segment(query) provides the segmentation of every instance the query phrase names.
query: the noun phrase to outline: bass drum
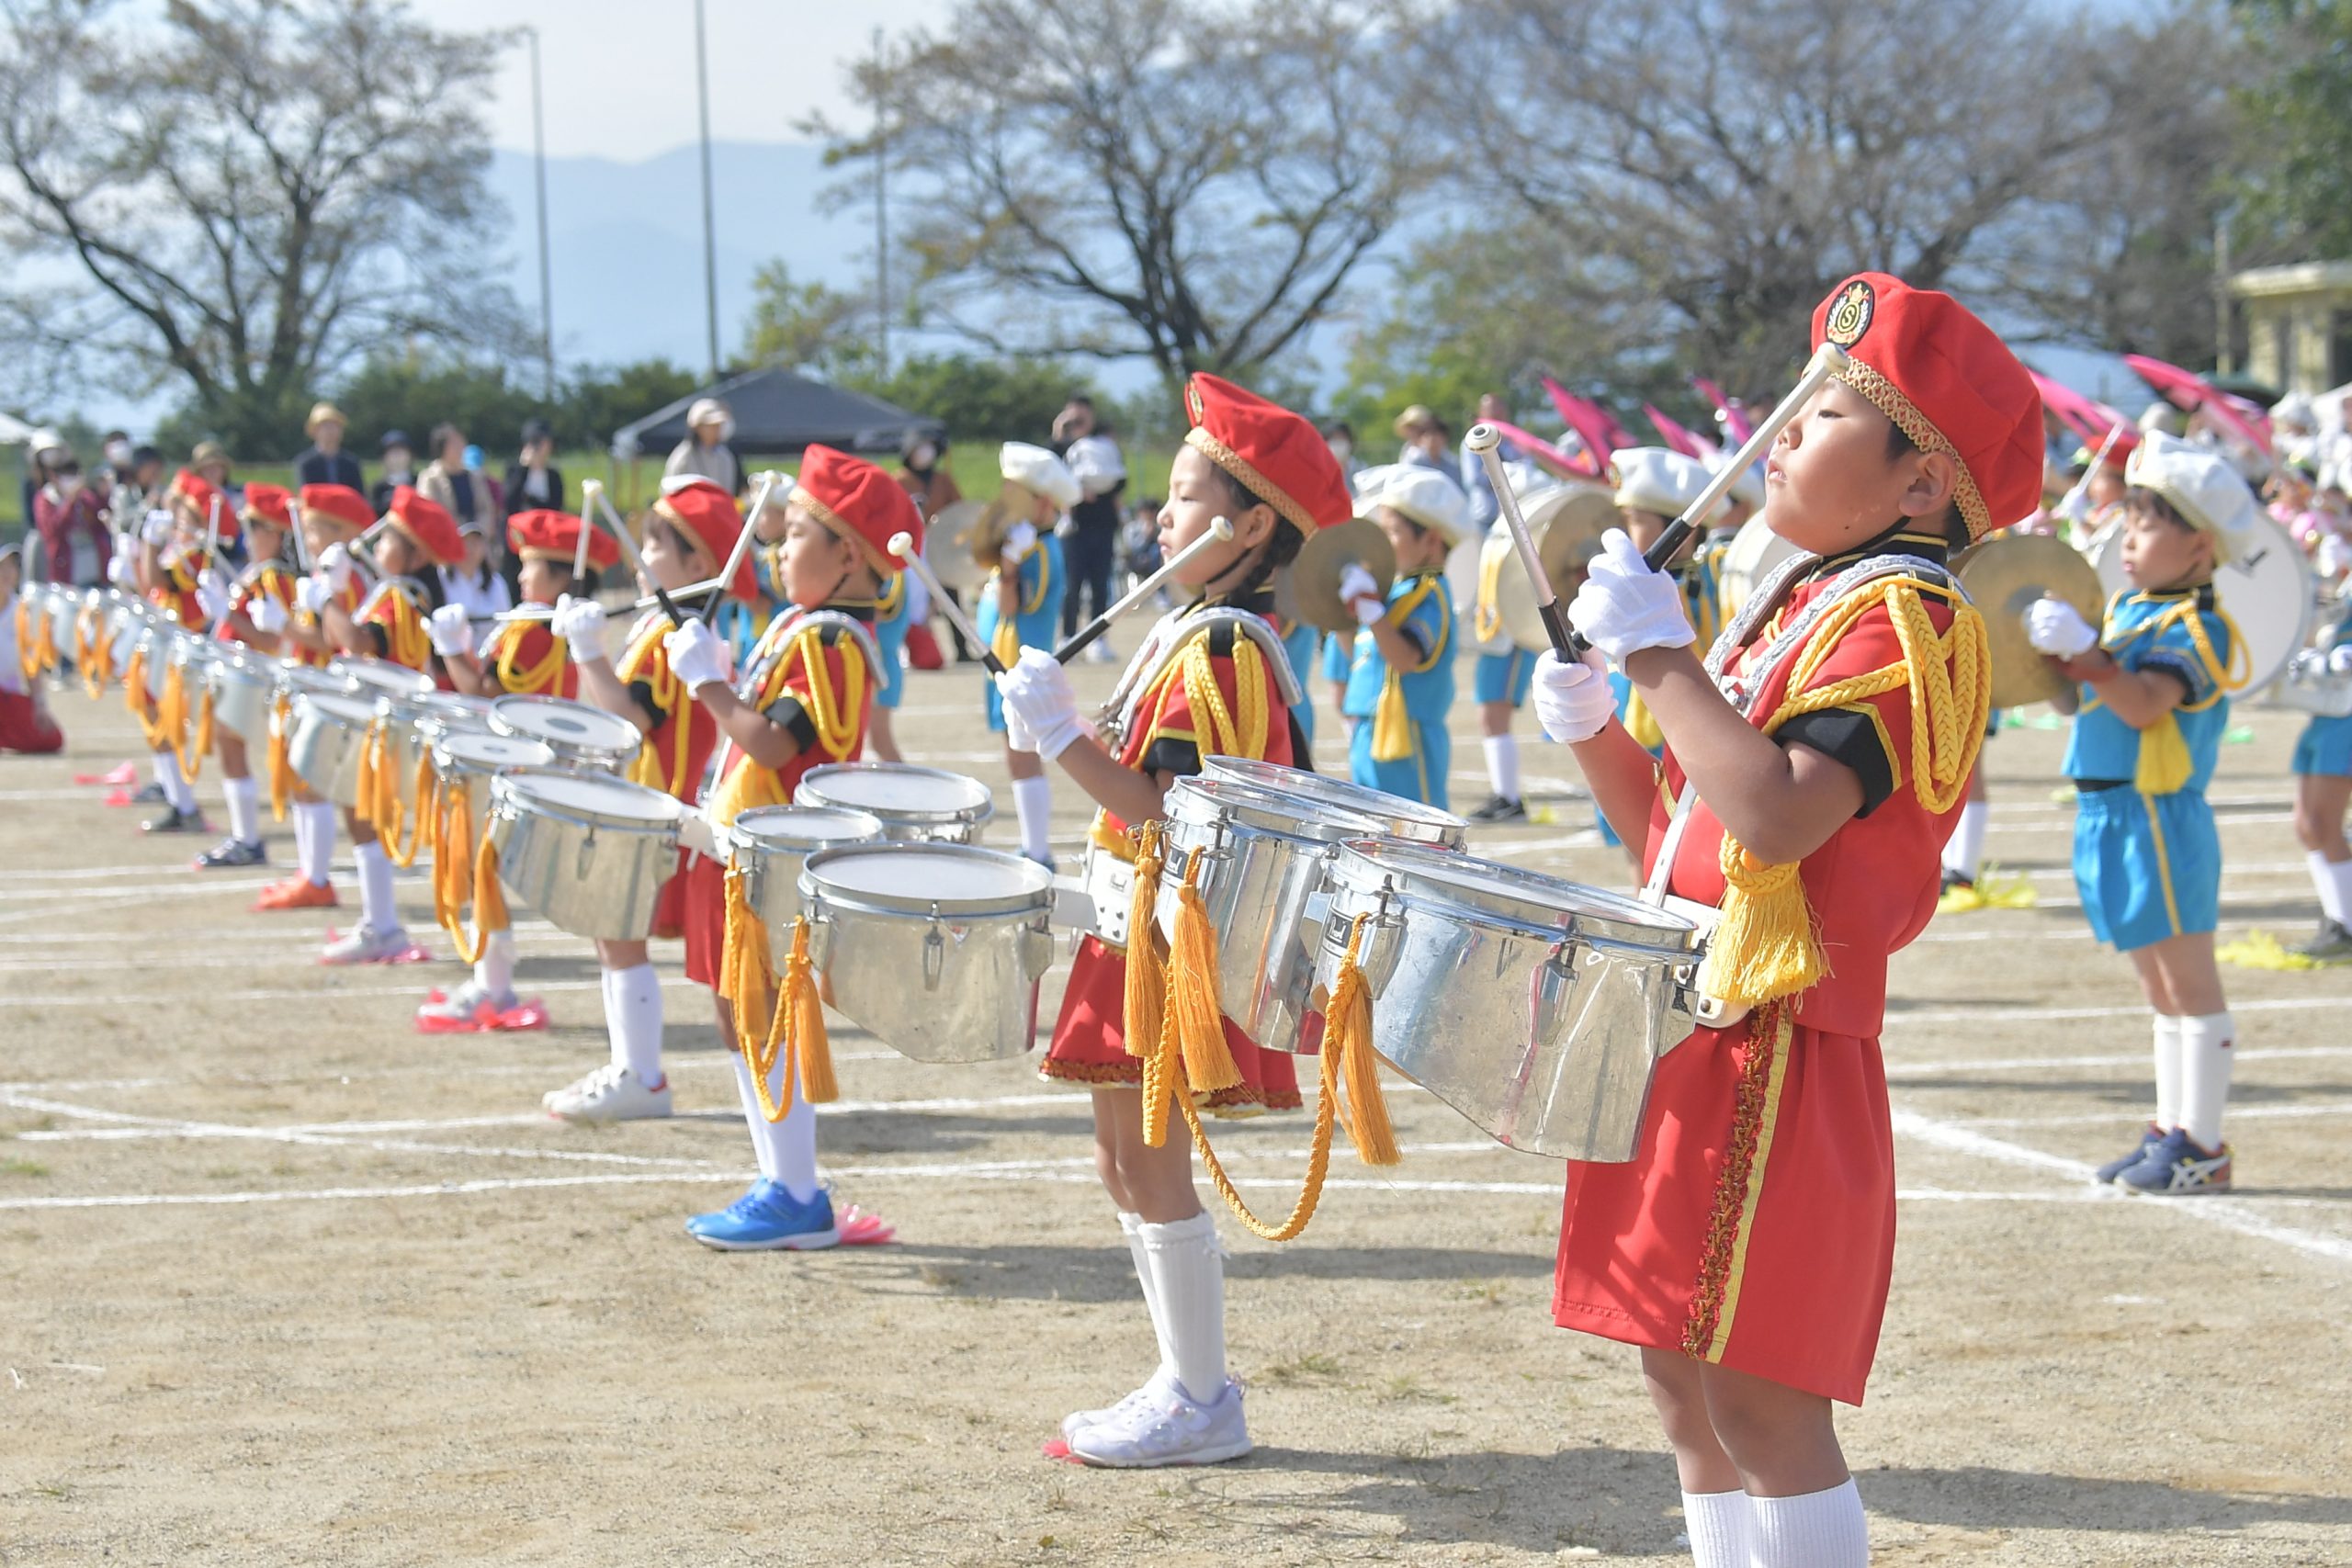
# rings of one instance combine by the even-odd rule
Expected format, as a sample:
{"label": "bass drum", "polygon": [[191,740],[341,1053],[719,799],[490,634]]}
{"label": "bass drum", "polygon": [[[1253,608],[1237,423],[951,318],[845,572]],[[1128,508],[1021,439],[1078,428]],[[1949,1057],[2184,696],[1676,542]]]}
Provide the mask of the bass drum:
{"label": "bass drum", "polygon": [[[2284,527],[2264,513],[2255,518],[2252,541],[2215,573],[2216,603],[2231,616],[2246,646],[2247,682],[2233,694],[2249,697],[2268,688],[2285,673],[2291,660],[2308,640],[2315,613],[2317,579],[2305,555]],[[2093,546],[2091,561],[2109,596],[2132,590],[2122,570],[2122,528],[2109,528]]]}
{"label": "bass drum", "polygon": [[1759,513],[1742,525],[1724,554],[1719,569],[1720,611],[1726,624],[1736,615],[1749,595],[1784,562],[1801,553],[1800,548],[1770,529],[1764,513]]}

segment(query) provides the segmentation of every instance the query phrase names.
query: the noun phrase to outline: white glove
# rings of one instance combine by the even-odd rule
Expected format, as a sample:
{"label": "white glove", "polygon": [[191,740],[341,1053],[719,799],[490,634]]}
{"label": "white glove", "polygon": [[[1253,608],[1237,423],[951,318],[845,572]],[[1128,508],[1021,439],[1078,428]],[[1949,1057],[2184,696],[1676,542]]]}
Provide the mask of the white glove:
{"label": "white glove", "polygon": [[282,633],[289,621],[288,612],[283,603],[266,593],[258,593],[245,607],[246,617],[261,635],[275,637]]}
{"label": "white glove", "polygon": [[601,605],[592,599],[564,595],[558,600],[550,625],[553,635],[566,642],[572,663],[581,664],[604,662],[608,659],[603,643],[607,617]]}
{"label": "white glove", "polygon": [[295,586],[295,603],[307,615],[315,619],[334,598],[336,593],[334,587],[322,576],[314,574],[301,579]]}
{"label": "white glove", "polygon": [[1000,557],[1007,567],[1018,567],[1035,547],[1039,534],[1034,525],[1024,521],[1013,523],[1008,529]]}
{"label": "white glove", "polygon": [[160,546],[171,536],[175,523],[174,514],[168,510],[156,509],[146,512],[141,530],[141,537],[150,546]]}
{"label": "white glove", "polygon": [[2352,675],[2352,643],[2334,648],[2326,656],[2326,668],[2329,675],[2338,677]]}
{"label": "white glove", "polygon": [[1342,570],[1337,587],[1340,597],[1355,615],[1361,626],[1371,626],[1386,614],[1386,605],[1380,593],[1377,581],[1368,570],[1359,563],[1351,562]]}
{"label": "white glove", "polygon": [[118,552],[110,557],[107,572],[109,581],[116,587],[127,592],[135,592],[136,570],[128,555]]}
{"label": "white glove", "polygon": [[1538,660],[1533,672],[1532,701],[1541,728],[1555,742],[1576,743],[1592,739],[1605,728],[1615,714],[1614,697],[1606,675],[1606,667],[1598,651],[1589,651],[1581,662],[1564,663],[1555,651],[1547,650]]}
{"label": "white glove", "polygon": [[1687,647],[1697,637],[1685,614],[1682,588],[1669,574],[1651,570],[1623,529],[1610,529],[1604,536],[1602,551],[1591,560],[1585,580],[1568,610],[1572,625],[1596,648],[1618,663],[1646,649]]}
{"label": "white glove", "polygon": [[1063,666],[1044,649],[1024,648],[1013,668],[994,678],[1008,720],[1009,740],[1016,722],[1031,744],[1024,748],[1049,761],[1082,738],[1092,739],[1094,731],[1079,712],[1078,701]]}
{"label": "white glove", "polygon": [[317,564],[317,572],[327,581],[333,592],[340,592],[345,590],[351,581],[355,568],[349,550],[344,543],[331,544],[320,556]]}
{"label": "white glove", "polygon": [[2332,581],[2343,575],[2348,567],[2352,567],[2352,550],[2339,536],[2330,532],[2322,535],[2315,548],[2314,558],[2317,571],[2324,579]]}
{"label": "white glove", "polygon": [[427,634],[434,651],[445,659],[466,656],[473,651],[473,633],[466,605],[452,604],[435,609],[427,618]]}
{"label": "white glove", "polygon": [[2098,642],[2098,633],[2077,610],[2064,601],[2044,596],[2028,608],[2023,616],[2030,645],[2041,653],[2068,660],[2078,658],[2089,651]]}
{"label": "white glove", "polygon": [[229,590],[217,572],[209,568],[199,573],[195,593],[200,609],[208,621],[216,623],[224,618],[229,610],[231,596]]}
{"label": "white glove", "polygon": [[730,678],[731,658],[728,644],[701,621],[689,619],[685,625],[665,635],[663,645],[671,671],[684,683],[690,695],[707,683],[724,683]]}

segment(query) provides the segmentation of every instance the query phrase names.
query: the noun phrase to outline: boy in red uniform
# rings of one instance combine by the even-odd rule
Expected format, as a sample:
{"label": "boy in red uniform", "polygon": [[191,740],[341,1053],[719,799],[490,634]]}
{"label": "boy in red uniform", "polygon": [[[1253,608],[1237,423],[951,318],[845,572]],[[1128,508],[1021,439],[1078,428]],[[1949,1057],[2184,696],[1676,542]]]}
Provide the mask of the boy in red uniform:
{"label": "boy in red uniform", "polygon": [[[671,621],[660,607],[649,610],[631,626],[616,666],[605,650],[605,613],[593,599],[560,600],[553,626],[578,669],[579,698],[631,719],[646,740],[627,775],[635,783],[664,791],[686,805],[694,804],[719,736],[708,708],[692,700],[670,663],[664,643]],[[609,1062],[541,1100],[550,1115],[584,1124],[669,1116],[673,1108],[662,1053],[665,1019],[660,981],[644,942],[597,942],[610,1052]],[[651,580],[690,612],[705,601],[684,592],[691,585],[710,581],[732,556],[744,522],[732,496],[713,483],[697,480],[658,498],[643,517],[640,558]],[[683,934],[684,874],[664,883],[656,908],[655,933],[668,938]],[[759,597],[757,565],[747,551],[729,582],[713,590],[750,604]]]}
{"label": "boy in red uniform", "polygon": [[1700,1568],[1857,1568],[1868,1561],[1867,1522],[1833,1429],[1830,1401],[1860,1403],[1883,1316],[1895,1226],[1890,1122],[1880,1049],[1887,959],[1924,927],[1938,901],[1940,864],[1984,731],[1991,677],[1982,620],[1943,567],[1946,551],[2034,509],[2040,487],[2042,409],[2028,374],[1992,332],[1951,298],[1867,273],[1840,285],[1815,312],[1813,335],[1852,356],[1781,433],[1768,467],[1770,526],[1804,551],[1758,590],[1702,664],[1678,586],[1612,531],[1569,613],[1578,629],[1622,670],[1659,723],[1667,751],[1656,763],[1611,716],[1608,681],[1594,663],[1541,662],[1538,707],[1548,733],[1569,743],[1603,808],[1668,891],[1723,909],[1699,982],[1727,1021],[1701,1029],[1658,1064],[1634,1160],[1570,1166],[1554,1302],[1557,1323],[1643,1347],[1644,1371],[1677,1459]]}
{"label": "boy in red uniform", "polygon": [[[881,468],[820,445],[811,445],[788,502],[775,576],[786,602],[755,644],[741,676],[728,685],[726,644],[705,623],[695,619],[662,638],[670,669],[695,702],[709,709],[722,740],[703,810],[720,835],[744,809],[789,803],[799,781],[813,766],[857,759],[880,671],[870,624],[882,581],[898,567],[888,543],[901,531],[922,545],[922,522],[907,492]],[[850,1241],[888,1239],[869,1220],[862,1232],[835,1212],[816,1174],[815,1112],[795,1082],[769,1085],[768,1098],[791,1104],[785,1117],[771,1122],[763,1108],[761,1089],[741,1060],[732,1008],[718,989],[726,936],[725,866],[699,854],[689,861],[683,897],[687,976],[714,989],[721,1041],[738,1055],[739,1085],[762,1176],[733,1205],[687,1221],[689,1235],[720,1250],[817,1249]]]}
{"label": "boy in red uniform", "polygon": [[[232,582],[211,567],[199,575],[198,593],[207,623],[217,626],[220,638],[271,654],[277,650],[292,598],[295,576],[282,554],[291,529],[290,494],[281,487],[258,482],[247,485],[240,515],[250,565]],[[266,859],[261,839],[259,786],[251,771],[248,740],[223,725],[214,727],[214,751],[220,764],[221,787],[230,829],[222,842],[194,860],[199,870],[261,866]]]}

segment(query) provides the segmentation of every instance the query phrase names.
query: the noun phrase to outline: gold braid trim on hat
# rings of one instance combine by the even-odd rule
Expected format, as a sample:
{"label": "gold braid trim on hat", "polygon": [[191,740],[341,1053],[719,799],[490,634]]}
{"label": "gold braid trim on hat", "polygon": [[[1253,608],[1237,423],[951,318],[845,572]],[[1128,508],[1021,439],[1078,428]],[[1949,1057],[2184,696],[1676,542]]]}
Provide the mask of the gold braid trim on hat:
{"label": "gold braid trim on hat", "polygon": [[1989,511],[1968,467],[1951,442],[1890,378],[1857,356],[1836,377],[1867,399],[1900,428],[1917,448],[1952,457],[1956,468],[1955,500],[1973,540],[1982,537],[1992,526]]}
{"label": "gold braid trim on hat", "polygon": [[789,504],[798,504],[822,525],[858,547],[866,560],[881,576],[887,577],[899,570],[865,536],[834,511],[803,488],[796,487],[789,499]]}
{"label": "gold braid trim on hat", "polygon": [[1194,425],[1186,435],[1186,444],[1203,452],[1254,494],[1267,502],[1283,518],[1308,538],[1313,538],[1319,527],[1301,504],[1272,482],[1231,447],[1209,434],[1204,426]]}

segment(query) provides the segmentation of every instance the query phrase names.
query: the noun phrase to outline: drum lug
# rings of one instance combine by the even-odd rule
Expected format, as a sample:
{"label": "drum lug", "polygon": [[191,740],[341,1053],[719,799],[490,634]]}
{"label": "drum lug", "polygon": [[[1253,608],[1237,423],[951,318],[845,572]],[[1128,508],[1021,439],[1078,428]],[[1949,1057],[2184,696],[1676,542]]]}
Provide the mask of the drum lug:
{"label": "drum lug", "polygon": [[1024,929],[1021,938],[1021,958],[1024,974],[1032,983],[1039,981],[1053,963],[1056,944],[1049,922],[1041,919],[1037,924]]}
{"label": "drum lug", "polygon": [[926,992],[936,992],[944,971],[945,943],[943,924],[935,906],[930,917],[924,939],[922,964],[923,987]]}
{"label": "drum lug", "polygon": [[596,843],[595,829],[593,824],[588,826],[575,853],[575,867],[574,874],[577,878],[584,880],[587,876],[594,857]]}

